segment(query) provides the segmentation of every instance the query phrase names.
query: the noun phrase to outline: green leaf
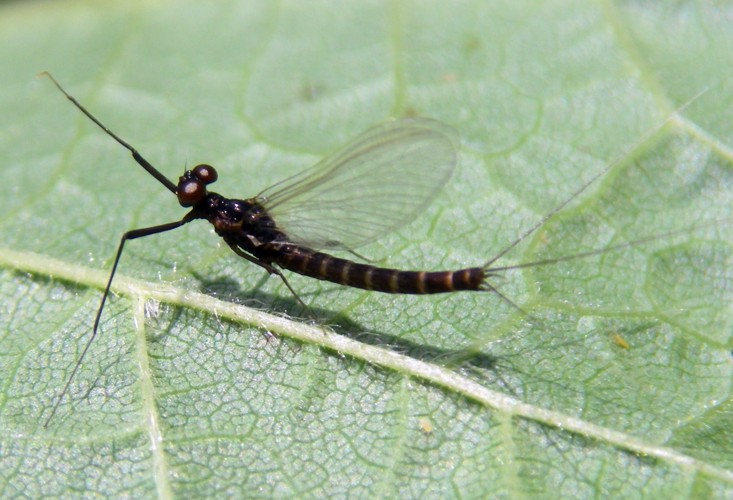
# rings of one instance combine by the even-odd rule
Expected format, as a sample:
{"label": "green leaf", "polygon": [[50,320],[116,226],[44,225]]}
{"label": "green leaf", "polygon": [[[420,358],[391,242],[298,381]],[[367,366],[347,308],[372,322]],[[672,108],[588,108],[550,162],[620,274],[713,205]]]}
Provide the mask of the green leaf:
{"label": "green leaf", "polygon": [[[315,497],[656,496],[723,497],[733,492],[732,326],[733,255],[729,208],[733,200],[730,6],[690,2],[364,2],[99,3],[73,1],[52,3],[6,2],[0,6],[1,147],[4,188],[0,264],[0,492],[5,496],[210,496]],[[359,251],[389,267],[434,270],[483,265],[596,176],[597,181],[493,265],[506,266],[592,252],[590,256],[500,273],[490,281],[508,300],[488,292],[419,297],[370,293],[287,274],[295,290],[333,334],[315,326],[281,282],[230,253],[204,222],[128,244],[95,340],[49,427],[42,427],[87,340],[120,235],[126,230],[177,220],[185,213],[168,191],[136,165],[128,153],[70,105],[48,80],[34,76],[47,69],[93,113],[174,181],[186,166],[209,162],[219,170],[218,192],[243,199],[300,170],[375,123],[397,116],[418,115],[440,119],[458,130],[463,140],[461,164],[445,190],[414,224]]]}

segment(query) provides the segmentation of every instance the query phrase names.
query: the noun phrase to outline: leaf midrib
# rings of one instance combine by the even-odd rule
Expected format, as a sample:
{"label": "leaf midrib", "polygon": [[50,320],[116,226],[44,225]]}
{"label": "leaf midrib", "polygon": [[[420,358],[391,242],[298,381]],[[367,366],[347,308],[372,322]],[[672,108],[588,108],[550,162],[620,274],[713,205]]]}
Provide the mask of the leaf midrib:
{"label": "leaf midrib", "polygon": [[[368,344],[316,327],[275,315],[217,299],[202,293],[188,291],[166,284],[152,283],[117,274],[112,288],[115,292],[134,297],[136,303],[141,304],[150,299],[176,306],[206,311],[216,311],[217,316],[232,321],[251,325],[305,343],[311,344],[398,372],[450,390],[485,406],[514,417],[522,418],[581,435],[639,455],[651,456],[675,465],[695,470],[728,482],[733,483],[733,472],[681,453],[673,449],[648,443],[629,434],[600,426],[573,416],[532,405],[488,388],[449,369]],[[0,248],[0,265],[12,269],[101,289],[106,284],[107,272],[72,264],[34,253]]]}

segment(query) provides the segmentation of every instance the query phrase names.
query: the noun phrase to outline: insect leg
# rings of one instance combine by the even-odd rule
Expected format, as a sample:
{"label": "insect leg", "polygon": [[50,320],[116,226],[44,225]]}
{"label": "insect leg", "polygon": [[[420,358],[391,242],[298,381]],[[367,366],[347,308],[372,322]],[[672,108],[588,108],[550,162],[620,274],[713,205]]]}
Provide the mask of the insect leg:
{"label": "insect leg", "polygon": [[131,230],[124,233],[121,238],[114,261],[110,275],[106,286],[94,321],[92,333],[73,369],[67,381],[57,399],[52,409],[51,413],[44,423],[44,428],[46,428],[55,414],[70,386],[86,354],[97,335],[100,320],[111,286],[126,241],[161,233],[175,229],[193,220],[191,217],[185,216],[182,220],[155,226]]}
{"label": "insect leg", "polygon": [[277,275],[282,281],[296,299],[305,309],[314,321],[318,322],[318,320],[309,308],[294,290],[280,270],[269,263],[254,257],[246,253],[233,243],[227,242],[232,250],[239,256],[263,268],[268,271],[268,273]]}
{"label": "insect leg", "polygon": [[65,96],[70,102],[93,122],[122,146],[129,150],[136,162],[170,191],[176,195],[176,185],[168,179],[149,162],[132,146],[113,132],[93,115],[62,87],[49,72],[45,71],[38,76],[47,76],[52,82]]}

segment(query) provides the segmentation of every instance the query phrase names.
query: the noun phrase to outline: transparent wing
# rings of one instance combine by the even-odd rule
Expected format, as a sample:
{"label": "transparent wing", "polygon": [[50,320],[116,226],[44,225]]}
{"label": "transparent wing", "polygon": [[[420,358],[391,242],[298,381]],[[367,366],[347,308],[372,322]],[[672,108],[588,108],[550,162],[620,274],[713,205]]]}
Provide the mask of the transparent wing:
{"label": "transparent wing", "polygon": [[295,243],[313,248],[335,248],[354,249],[404,225],[416,217],[430,202],[451,176],[457,161],[458,139],[454,130],[438,121],[426,119],[404,119],[383,124],[370,129],[312,167],[263,191],[257,198],[266,208],[280,229]]}

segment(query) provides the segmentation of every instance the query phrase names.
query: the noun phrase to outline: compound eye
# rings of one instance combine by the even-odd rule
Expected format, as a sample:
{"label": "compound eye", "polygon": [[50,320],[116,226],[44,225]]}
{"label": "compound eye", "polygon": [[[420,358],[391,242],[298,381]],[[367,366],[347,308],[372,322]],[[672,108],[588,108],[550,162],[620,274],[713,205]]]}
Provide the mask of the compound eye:
{"label": "compound eye", "polygon": [[198,179],[190,179],[179,182],[177,189],[177,195],[180,205],[184,207],[190,207],[194,205],[206,195],[206,189],[204,183]]}
{"label": "compound eye", "polygon": [[214,182],[218,179],[218,174],[215,168],[209,165],[205,164],[200,164],[193,169],[193,174],[205,184],[210,184]]}

